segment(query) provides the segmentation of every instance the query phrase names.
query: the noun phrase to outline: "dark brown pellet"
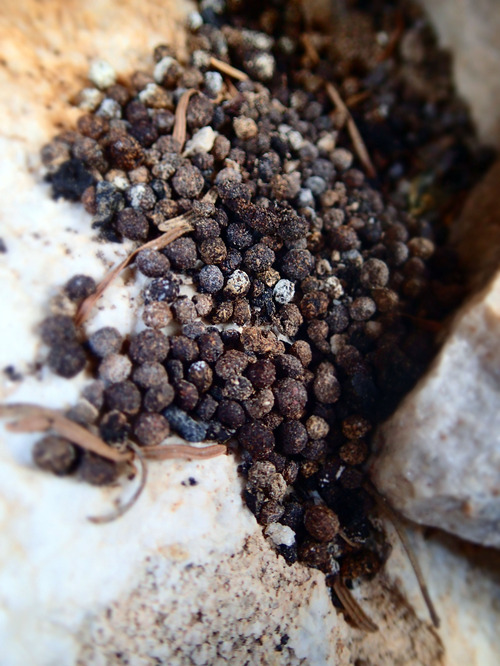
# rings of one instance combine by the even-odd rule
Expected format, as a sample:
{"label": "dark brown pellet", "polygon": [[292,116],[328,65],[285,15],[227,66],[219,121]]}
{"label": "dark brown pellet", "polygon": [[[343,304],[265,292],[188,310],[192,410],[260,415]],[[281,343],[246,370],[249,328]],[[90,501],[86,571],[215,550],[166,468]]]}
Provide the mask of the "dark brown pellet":
{"label": "dark brown pellet", "polygon": [[132,338],[130,345],[129,353],[132,360],[137,364],[150,363],[157,361],[160,362],[166,358],[169,352],[170,345],[167,337],[157,330],[147,329],[138,334]]}
{"label": "dark brown pellet", "polygon": [[77,455],[75,447],[67,440],[61,437],[50,435],[38,441],[34,446],[32,452],[33,459],[36,465],[42,469],[49,471],[59,476],[69,474],[75,468],[77,460]]}
{"label": "dark brown pellet", "polygon": [[141,395],[135,384],[129,381],[123,381],[110,385],[105,391],[105,395],[108,406],[111,410],[117,410],[127,414],[135,414],[139,411],[141,404]]}
{"label": "dark brown pellet", "polygon": [[118,474],[117,464],[96,454],[89,452],[85,452],[78,469],[79,474],[82,479],[88,483],[99,486],[110,485],[116,481]]}
{"label": "dark brown pellet", "polygon": [[140,444],[147,446],[155,446],[161,444],[164,439],[170,434],[170,424],[161,414],[155,413],[144,413],[139,415],[134,427],[134,433]]}
{"label": "dark brown pellet", "polygon": [[326,506],[322,505],[315,505],[307,509],[304,518],[304,525],[309,534],[315,539],[320,542],[330,542],[337,534],[340,527],[339,521],[337,515],[330,509]]}

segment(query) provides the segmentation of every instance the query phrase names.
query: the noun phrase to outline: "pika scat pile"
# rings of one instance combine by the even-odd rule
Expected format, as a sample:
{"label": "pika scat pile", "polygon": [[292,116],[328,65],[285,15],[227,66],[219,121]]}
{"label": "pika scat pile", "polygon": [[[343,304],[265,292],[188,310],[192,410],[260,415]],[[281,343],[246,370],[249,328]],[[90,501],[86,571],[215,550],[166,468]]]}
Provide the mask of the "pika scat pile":
{"label": "pika scat pile", "polygon": [[[55,373],[70,378],[85,369],[95,377],[68,415],[112,446],[160,446],[173,430],[188,442],[219,441],[238,451],[247,504],[287,562],[299,561],[347,581],[376,571],[383,562],[385,542],[368,518],[373,502],[364,484],[371,432],[414,384],[434,354],[437,324],[459,304],[463,292],[453,254],[445,245],[447,220],[480,170],[482,160],[462,104],[454,97],[448,57],[438,50],[425,19],[407,3],[379,3],[371,15],[344,6],[336,27],[342,33],[335,38],[306,23],[297,4],[286,2],[257,3],[251,14],[243,14],[244,3],[208,0],[189,18],[188,59],[180,61],[166,44],[155,48],[152,71],[135,71],[128,86],[116,83],[116,74],[106,62],[92,65],[89,85],[77,98],[83,112],[75,130],[64,131],[43,148],[42,155],[55,196],[82,202],[93,219],[89,225],[103,242],[137,241],[139,246],[159,237],[174,217],[191,214],[191,230],[159,250],[148,247],[136,255],[133,267],[149,279],[142,293],[143,331],[126,339],[109,326],[88,337],[69,314],[52,314],[41,324],[41,335],[49,350],[47,364]],[[113,482],[119,466],[51,435],[35,445],[34,461],[59,475],[72,472],[95,484]],[[75,307],[96,292],[95,279],[77,274],[63,288]],[[180,295],[182,285],[192,285],[192,296]],[[344,104],[335,103],[331,85]]]}

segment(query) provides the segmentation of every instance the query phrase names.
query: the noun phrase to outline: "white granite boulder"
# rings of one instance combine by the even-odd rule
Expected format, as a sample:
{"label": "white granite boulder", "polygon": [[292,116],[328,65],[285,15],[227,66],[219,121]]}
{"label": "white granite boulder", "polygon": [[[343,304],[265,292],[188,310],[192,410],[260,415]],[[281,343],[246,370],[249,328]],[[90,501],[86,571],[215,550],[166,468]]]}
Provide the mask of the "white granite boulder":
{"label": "white granite boulder", "polygon": [[464,538],[484,545],[500,547],[500,344],[500,274],[460,312],[452,327],[447,340],[432,368],[416,389],[408,396],[392,418],[379,430],[377,443],[381,453],[373,464],[373,479],[380,491],[407,517],[419,523],[438,527]]}

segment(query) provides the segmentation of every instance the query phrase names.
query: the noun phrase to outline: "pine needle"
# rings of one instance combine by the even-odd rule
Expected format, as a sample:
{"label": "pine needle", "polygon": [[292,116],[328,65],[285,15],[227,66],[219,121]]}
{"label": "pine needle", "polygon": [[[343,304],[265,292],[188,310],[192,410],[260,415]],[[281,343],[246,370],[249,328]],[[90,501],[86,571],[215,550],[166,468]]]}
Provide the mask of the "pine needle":
{"label": "pine needle", "polygon": [[140,448],[146,458],[157,460],[175,459],[179,458],[184,459],[207,459],[219,456],[228,452],[226,446],[217,444],[200,447],[191,446],[191,445],[176,444],[174,445],[146,446]]}
{"label": "pine needle", "polygon": [[192,95],[198,92],[196,89],[189,89],[184,92],[180,98],[176,108],[174,126],[172,136],[180,145],[179,152],[182,152],[186,137],[186,114],[189,101]]}
{"label": "pine needle", "polygon": [[366,614],[358,603],[351,594],[341,579],[337,577],[333,584],[334,591],[346,612],[350,618],[355,624],[358,629],[367,632],[374,632],[378,631],[378,627]]}
{"label": "pine needle", "polygon": [[330,99],[338,111],[343,114],[355,151],[369,178],[375,178],[377,174],[374,166],[372,162],[365,144],[349,110],[334,85],[330,82],[325,82],[325,89]]}
{"label": "pine needle", "polygon": [[240,81],[245,81],[249,79],[248,75],[244,72],[228,64],[223,61],[211,56],[210,59],[210,66],[227,75]]}
{"label": "pine needle", "polygon": [[310,33],[304,33],[301,37],[301,41],[305,51],[306,55],[310,62],[310,66],[314,67],[318,65],[320,61],[320,57],[316,48],[312,40]]}
{"label": "pine needle", "polygon": [[144,456],[140,448],[131,442],[128,446],[135,452],[140,464],[140,472],[141,476],[139,484],[136,490],[128,501],[122,504],[119,504],[116,510],[108,514],[101,516],[90,516],[86,518],[91,522],[97,524],[109,523],[121,517],[136,503],[143,491],[146,485],[148,474],[147,464]]}
{"label": "pine needle", "polygon": [[0,405],[0,417],[17,419],[12,423],[7,424],[6,428],[13,432],[34,432],[51,430],[75,444],[87,450],[95,453],[109,460],[116,462],[129,462],[134,455],[130,452],[122,453],[108,445],[98,437],[83,427],[67,418],[57,411],[32,404],[15,403],[7,405]]}
{"label": "pine needle", "polygon": [[415,574],[421,593],[426,605],[433,624],[435,628],[439,628],[440,624],[440,620],[429,593],[420,565],[409,541],[404,527],[400,519],[385,497],[379,493],[372,483],[368,482],[365,486],[376,500],[378,505],[387,516],[393,525],[406,553]]}
{"label": "pine needle", "polygon": [[192,220],[194,220],[196,216],[190,213],[179,216],[166,221],[159,226],[160,231],[166,232],[159,237],[134,249],[125,259],[111,270],[98,285],[95,292],[82,301],[76,312],[75,319],[75,324],[78,328],[86,321],[95,305],[106,289],[114,280],[131,262],[139,252],[145,249],[153,249],[158,250],[163,248],[170,243],[184,234],[193,230]]}

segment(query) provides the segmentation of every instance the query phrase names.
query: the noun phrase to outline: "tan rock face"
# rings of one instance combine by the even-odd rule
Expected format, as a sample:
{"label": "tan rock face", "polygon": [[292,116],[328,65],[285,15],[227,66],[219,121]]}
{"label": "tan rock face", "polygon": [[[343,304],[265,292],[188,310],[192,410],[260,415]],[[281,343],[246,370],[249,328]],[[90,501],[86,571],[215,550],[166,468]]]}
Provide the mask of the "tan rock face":
{"label": "tan rock face", "polygon": [[[359,585],[353,594],[381,631],[367,636],[349,626],[333,607],[321,573],[297,566],[289,567],[275,553],[241,500],[241,485],[233,458],[214,459],[205,463],[162,462],[151,466],[147,488],[137,505],[118,522],[96,526],[86,520],[87,515],[108,513],[115,499],[133,491],[133,487],[97,489],[70,479],[56,479],[33,468],[29,454],[35,435],[15,436],[0,428],[0,629],[1,661],[13,666],[138,663],[147,665],[196,663],[307,664],[439,665],[496,666],[498,650],[497,618],[492,600],[499,586],[480,563],[467,561],[451,549],[419,542],[430,588],[443,618],[442,640],[431,627],[412,575],[397,543],[387,569],[370,584]],[[190,6],[177,0],[101,0],[97,3],[73,1],[4,0],[0,4],[0,103],[3,111],[0,132],[0,217],[7,250],[0,263],[0,282],[3,288],[0,309],[0,368],[12,363],[26,375],[22,383],[1,381],[2,399],[35,401],[62,409],[76,400],[83,377],[69,382],[29,369],[40,348],[35,326],[47,313],[49,300],[75,271],[101,279],[107,268],[124,257],[126,246],[110,247],[92,242],[88,217],[80,206],[53,201],[39,173],[39,147],[57,131],[71,126],[80,112],[68,103],[85,82],[89,64],[95,58],[108,60],[119,75],[152,67],[151,49],[160,42],[183,44],[182,18]],[[104,298],[91,326],[116,325],[125,335],[136,327],[135,302],[138,290],[118,280]]]}
{"label": "tan rock face", "polygon": [[472,290],[476,290],[484,286],[500,268],[500,161],[497,161],[484,178],[474,190],[469,197],[462,213],[454,225],[452,232],[452,240],[458,251],[469,278],[469,282]]}
{"label": "tan rock face", "polygon": [[484,545],[500,547],[500,348],[498,341],[500,334],[500,276],[498,276],[460,312],[432,369],[378,433],[380,453],[373,466],[373,478],[377,486],[399,510],[412,520],[437,527]]}
{"label": "tan rock face", "polygon": [[442,44],[453,52],[455,77],[458,91],[470,105],[471,111],[481,137],[487,144],[500,146],[500,78],[498,74],[500,67],[500,14],[497,0],[419,0],[420,4],[426,9],[439,35]]}

